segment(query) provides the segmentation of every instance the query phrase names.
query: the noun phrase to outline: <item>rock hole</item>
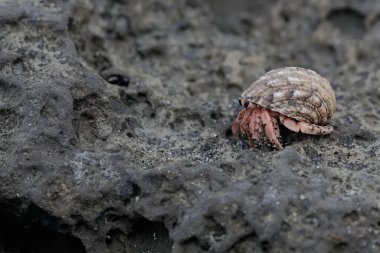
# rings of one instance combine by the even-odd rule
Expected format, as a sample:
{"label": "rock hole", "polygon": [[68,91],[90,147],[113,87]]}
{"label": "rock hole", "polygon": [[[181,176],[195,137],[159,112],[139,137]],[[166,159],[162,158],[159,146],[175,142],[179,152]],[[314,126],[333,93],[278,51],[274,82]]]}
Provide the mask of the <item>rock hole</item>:
{"label": "rock hole", "polygon": [[263,252],[269,252],[271,248],[270,242],[268,240],[264,240],[260,242],[260,248],[261,248]]}
{"label": "rock hole", "polygon": [[364,25],[365,16],[357,11],[353,9],[349,8],[344,8],[338,9],[333,10],[328,14],[327,19],[344,34],[350,37],[355,38],[361,38],[365,33],[365,23]]}
{"label": "rock hole", "polygon": [[359,214],[356,210],[352,210],[354,211],[349,212],[345,214],[344,213],[343,219],[346,221],[350,222],[354,222],[359,220]]}
{"label": "rock hole", "polygon": [[231,137],[233,135],[231,127],[230,127],[228,128],[227,129],[225,135],[226,133],[226,137]]}
{"label": "rock hole", "polygon": [[223,114],[221,112],[216,110],[212,110],[211,115],[210,113],[211,118],[215,120],[219,119],[223,117]]}
{"label": "rock hole", "polygon": [[[105,243],[108,245],[110,245],[114,244],[118,242],[120,243],[121,242],[126,241],[126,235],[121,231],[122,230],[117,228],[115,229],[111,229],[107,234],[105,239]],[[116,251],[119,252],[123,252],[121,251]],[[114,248],[113,246],[112,248]]]}
{"label": "rock hole", "polygon": [[205,251],[207,251],[211,248],[210,247],[209,243],[203,240],[202,241],[197,238],[198,237],[194,236],[191,237],[183,243],[193,245],[200,246],[201,249]]}
{"label": "rock hole", "polygon": [[235,173],[236,171],[235,165],[234,167],[232,164],[224,163],[222,165],[221,163],[219,167],[224,171],[222,172],[224,172],[231,175]]}
{"label": "rock hole", "polygon": [[169,237],[169,233],[168,231],[162,222],[156,222],[150,221],[144,218],[139,218],[133,221],[131,232],[127,237],[127,241],[129,245],[133,252],[154,252],[167,253],[171,252],[172,246],[172,242]]}
{"label": "rock hole", "polygon": [[346,252],[346,251],[348,248],[349,244],[346,242],[338,242],[334,244],[333,249],[334,249],[333,252]]}
{"label": "rock hole", "polygon": [[136,184],[132,184],[132,193],[131,197],[138,197],[136,196],[140,195],[141,191],[140,187]]}
{"label": "rock hole", "polygon": [[285,12],[281,12],[280,15],[284,22],[287,23],[290,21],[290,15],[289,14]]}
{"label": "rock hole", "polygon": [[112,84],[124,87],[128,87],[130,80],[131,79],[127,76],[119,74],[114,74],[107,77],[106,78],[107,82],[111,83]]}
{"label": "rock hole", "polygon": [[46,252],[67,253],[65,252],[80,253],[85,252],[85,248],[79,239],[73,236],[69,232],[69,226],[61,223],[59,219],[50,215],[40,208],[34,205],[31,205],[25,209],[15,201],[11,200],[6,202],[0,203],[0,244],[3,248],[4,252],[32,252],[39,253]]}
{"label": "rock hole", "polygon": [[204,218],[206,219],[208,223],[207,225],[208,231],[212,231],[212,237],[213,237],[215,241],[222,241],[224,236],[226,235],[226,231],[225,227],[220,224],[213,216],[208,216]]}
{"label": "rock hole", "polygon": [[58,111],[57,110],[54,105],[48,102],[48,103],[44,105],[40,112],[41,116],[47,119],[53,120],[52,119],[56,120],[56,119],[59,115]]}
{"label": "rock hole", "polygon": [[96,219],[99,223],[99,221],[104,221],[106,223],[115,222],[119,220],[119,215],[117,215],[115,209],[112,207],[110,207],[103,211]]}

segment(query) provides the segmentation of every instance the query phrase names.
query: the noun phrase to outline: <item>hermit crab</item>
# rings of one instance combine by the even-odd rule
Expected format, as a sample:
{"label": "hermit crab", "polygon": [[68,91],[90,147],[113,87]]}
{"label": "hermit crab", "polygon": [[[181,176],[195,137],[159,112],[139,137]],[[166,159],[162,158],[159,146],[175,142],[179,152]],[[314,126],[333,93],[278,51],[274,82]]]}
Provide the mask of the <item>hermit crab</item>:
{"label": "hermit crab", "polygon": [[283,149],[281,142],[279,123],[292,131],[315,135],[325,135],[333,132],[333,127],[325,124],[335,112],[336,104],[335,94],[328,80],[311,70],[298,67],[286,67],[273,70],[268,72],[247,88],[242,94],[239,100],[240,105],[244,106],[233,123],[231,131],[235,136],[239,131],[248,137],[248,143],[252,147],[261,141],[268,142],[279,150]]}

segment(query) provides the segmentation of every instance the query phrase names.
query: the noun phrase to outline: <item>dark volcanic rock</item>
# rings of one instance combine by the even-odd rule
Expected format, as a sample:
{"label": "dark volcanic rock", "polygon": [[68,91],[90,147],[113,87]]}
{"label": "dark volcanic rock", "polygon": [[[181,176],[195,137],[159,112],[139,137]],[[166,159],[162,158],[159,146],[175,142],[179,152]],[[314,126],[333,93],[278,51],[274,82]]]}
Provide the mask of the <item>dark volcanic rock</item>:
{"label": "dark volcanic rock", "polygon": [[[379,252],[380,214],[379,196],[380,174],[380,123],[379,15],[380,5],[376,0],[354,1],[314,1],[300,0],[266,1],[131,0],[55,1],[1,0],[0,8],[0,252],[317,252]],[[330,136],[310,136],[283,131],[286,149],[280,152],[268,148],[248,149],[246,140],[231,137],[230,124],[240,109],[237,99],[243,89],[267,70],[281,66],[300,66],[313,69],[330,79],[337,95],[337,111],[330,123],[336,128]]]}

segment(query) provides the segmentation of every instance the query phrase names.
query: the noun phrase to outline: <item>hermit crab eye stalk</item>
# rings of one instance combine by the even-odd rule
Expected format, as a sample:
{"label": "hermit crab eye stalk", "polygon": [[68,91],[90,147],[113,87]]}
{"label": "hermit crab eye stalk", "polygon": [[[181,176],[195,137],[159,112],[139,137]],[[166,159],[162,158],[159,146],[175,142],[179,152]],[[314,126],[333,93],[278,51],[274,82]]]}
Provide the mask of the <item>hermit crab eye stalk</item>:
{"label": "hermit crab eye stalk", "polygon": [[242,98],[241,99],[240,97],[239,102],[240,105],[245,107],[245,108],[249,106],[250,102],[249,104],[249,101],[247,101]]}

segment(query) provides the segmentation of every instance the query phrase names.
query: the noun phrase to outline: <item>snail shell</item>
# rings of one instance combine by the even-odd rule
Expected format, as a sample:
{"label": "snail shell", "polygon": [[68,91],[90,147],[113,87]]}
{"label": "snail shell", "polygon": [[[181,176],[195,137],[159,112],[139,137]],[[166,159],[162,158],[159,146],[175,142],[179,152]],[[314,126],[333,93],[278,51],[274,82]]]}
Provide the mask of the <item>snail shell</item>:
{"label": "snail shell", "polygon": [[298,67],[285,67],[270,71],[249,86],[241,95],[240,102],[243,103],[251,102],[294,119],[314,124],[321,125],[331,118],[336,108],[336,103],[335,94],[328,80],[311,70]]}

